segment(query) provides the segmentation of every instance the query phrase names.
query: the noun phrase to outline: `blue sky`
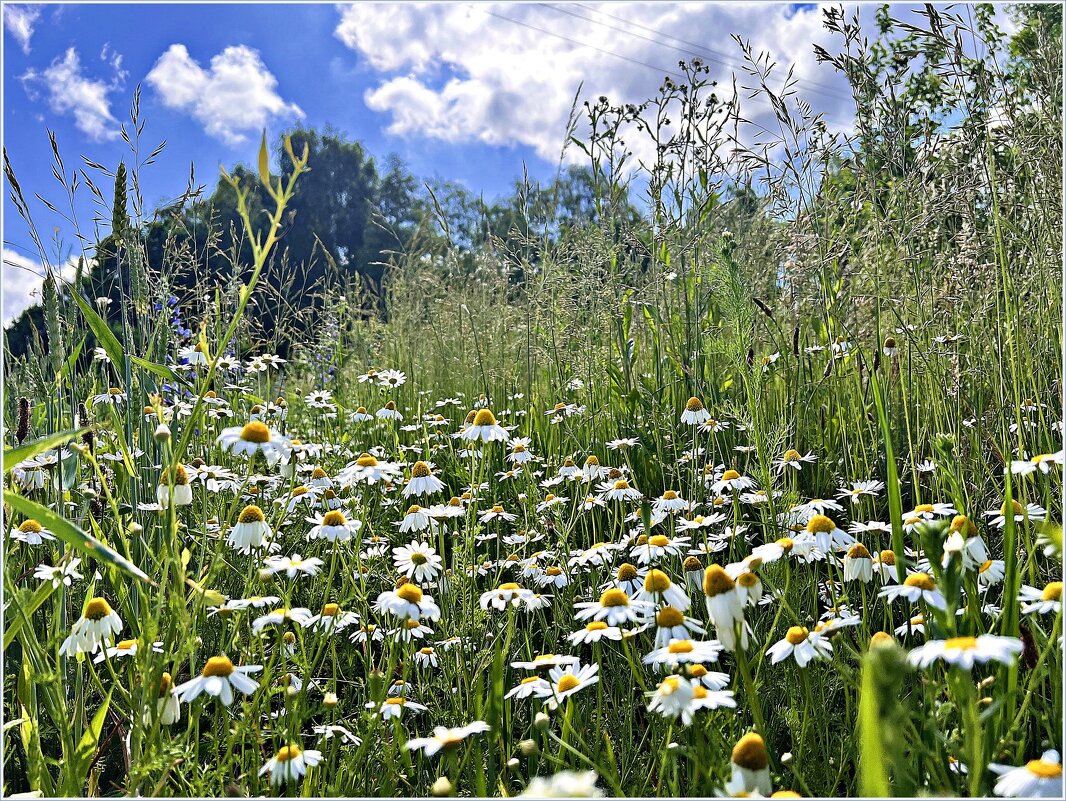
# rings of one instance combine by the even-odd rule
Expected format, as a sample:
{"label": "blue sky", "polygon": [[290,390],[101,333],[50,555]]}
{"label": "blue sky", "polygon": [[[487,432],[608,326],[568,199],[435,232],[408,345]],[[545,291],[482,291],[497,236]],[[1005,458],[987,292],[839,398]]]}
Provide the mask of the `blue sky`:
{"label": "blue sky", "polygon": [[[262,129],[270,140],[297,122],[319,127],[330,125],[359,140],[379,159],[396,152],[417,176],[455,180],[491,199],[508,191],[525,167],[534,179],[548,180],[556,171],[571,103],[580,85],[584,98],[606,95],[615,101],[638,102],[654,94],[665,72],[676,70],[678,60],[702,56],[725,87],[743,60],[729,34],[738,33],[781,65],[778,76],[793,65],[799,93],[837,129],[851,124],[851,100],[844,79],[814,60],[812,44],[835,45],[822,28],[820,8],[813,4],[656,2],[632,3],[489,3],[234,4],[3,5],[4,144],[27,197],[38,192],[55,202],[66,202],[51,174],[51,155],[46,130],[54,130],[69,171],[85,156],[110,168],[131,156],[117,129],[128,117],[134,86],[141,84],[144,153],[166,138],[167,149],[141,176],[148,209],[182,193],[192,161],[199,182],[213,189],[220,166],[253,161]],[[4,321],[31,301],[42,264],[4,192]],[[41,235],[48,241],[55,226],[66,247],[46,254],[51,263],[65,263],[76,243],[70,225],[31,200]],[[75,206],[84,231],[92,231],[93,203],[86,191]],[[745,105],[745,117],[769,120],[769,108]]]}

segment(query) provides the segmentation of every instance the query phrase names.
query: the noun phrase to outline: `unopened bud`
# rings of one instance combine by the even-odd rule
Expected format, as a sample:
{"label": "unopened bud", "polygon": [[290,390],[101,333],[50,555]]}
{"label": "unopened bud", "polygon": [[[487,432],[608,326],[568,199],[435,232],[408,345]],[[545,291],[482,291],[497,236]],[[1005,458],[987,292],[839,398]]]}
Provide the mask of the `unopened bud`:
{"label": "unopened bud", "polygon": [[534,726],[538,729],[542,731],[546,730],[550,724],[550,718],[545,712],[538,712],[534,719]]}
{"label": "unopened bud", "polygon": [[519,744],[519,750],[522,755],[527,757],[535,754],[538,750],[538,745],[533,739],[524,739]]}
{"label": "unopened bud", "polygon": [[452,795],[453,786],[449,779],[445,776],[441,776],[432,784],[431,791],[434,796],[441,797]]}
{"label": "unopened bud", "polygon": [[171,436],[171,429],[165,424],[161,423],[155,428],[154,437],[158,442],[164,442],[169,440]]}

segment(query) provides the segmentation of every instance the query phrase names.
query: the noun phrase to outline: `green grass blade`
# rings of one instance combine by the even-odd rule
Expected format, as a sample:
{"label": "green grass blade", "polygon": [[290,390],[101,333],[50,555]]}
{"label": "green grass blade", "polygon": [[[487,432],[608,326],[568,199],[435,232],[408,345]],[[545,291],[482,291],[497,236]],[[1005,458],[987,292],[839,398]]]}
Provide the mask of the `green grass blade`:
{"label": "green grass blade", "polygon": [[85,554],[101,561],[153,586],[157,586],[155,582],[138,567],[111,548],[50,509],[13,492],[5,490],[4,501],[20,514],[35,519],[55,535]]}
{"label": "green grass blade", "polygon": [[6,449],[3,455],[3,472],[6,473],[19,463],[32,458],[46,451],[57,447],[79,436],[87,430],[87,428],[80,428],[46,436],[14,448]]}

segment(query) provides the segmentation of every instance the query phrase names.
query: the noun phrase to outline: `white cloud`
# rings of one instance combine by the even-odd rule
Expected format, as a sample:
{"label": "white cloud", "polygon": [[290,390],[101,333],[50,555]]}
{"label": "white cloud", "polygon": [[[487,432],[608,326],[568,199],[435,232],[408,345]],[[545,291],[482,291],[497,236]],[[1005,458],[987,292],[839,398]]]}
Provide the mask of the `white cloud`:
{"label": "white cloud", "polygon": [[[41,302],[41,289],[45,274],[45,268],[40,262],[6,248],[2,252],[2,314],[4,327],[8,326],[26,309]],[[60,272],[62,280],[70,281],[76,273],[76,259],[72,259]]]}
{"label": "white cloud", "polygon": [[167,107],[186,112],[201,123],[207,133],[233,145],[246,141],[248,132],[257,132],[265,128],[269,120],[276,117],[303,118],[303,111],[295,104],[284,101],[276,91],[277,79],[267,68],[257,51],[243,45],[228,47],[212,58],[208,69],[204,69],[192,58],[184,45],[174,43],[158,60],[147,77]]}
{"label": "white cloud", "polygon": [[[788,4],[606,3],[554,6],[547,4],[356,4],[339,7],[341,18],[334,34],[381,76],[363,96],[368,108],[389,115],[388,132],[403,136],[425,136],[449,142],[476,141],[499,145],[527,145],[549,161],[558,158],[573,97],[581,84],[583,99],[606,95],[613,102],[638,102],[655,94],[666,71],[677,72],[679,60],[699,56],[710,65],[722,96],[729,96],[732,72],[745,84],[740,49],[729,35],[735,31],[749,40],[754,52],[767,51],[778,66],[773,79],[778,89],[791,65],[799,94],[841,128],[851,119],[850,96],[845,80],[829,67],[816,64],[812,42],[832,46],[819,9],[790,13]],[[767,105],[744,100],[745,115],[770,128],[771,112]]]}
{"label": "white cloud", "polygon": [[4,4],[2,10],[4,26],[18,42],[24,53],[30,53],[30,41],[37,21],[42,11],[39,6],[27,4],[23,5],[12,5]]}
{"label": "white cloud", "polygon": [[62,57],[58,57],[42,72],[30,68],[20,79],[31,96],[36,96],[36,90],[42,90],[47,94],[50,107],[57,113],[73,115],[76,126],[85,134],[97,141],[116,138],[119,134],[119,125],[111,112],[108,94],[121,87],[126,74],[118,69],[110,83],[84,76],[78,54],[72,46]]}

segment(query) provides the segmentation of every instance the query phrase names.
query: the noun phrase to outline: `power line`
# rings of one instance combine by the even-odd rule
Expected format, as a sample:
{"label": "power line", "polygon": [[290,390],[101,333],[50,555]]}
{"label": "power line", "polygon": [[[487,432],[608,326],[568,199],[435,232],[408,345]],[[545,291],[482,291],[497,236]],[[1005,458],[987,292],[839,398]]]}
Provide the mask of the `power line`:
{"label": "power line", "polygon": [[558,33],[482,8],[481,9],[486,14],[530,29],[560,39],[569,43],[584,47],[615,57],[633,64],[669,74],[675,77],[684,78],[682,74],[675,71],[644,62],[627,56],[567,37]]}
{"label": "power line", "polygon": [[[479,10],[491,16],[561,40],[582,47],[588,48],[630,63],[683,79],[686,77],[677,71],[650,64],[631,57],[562,35],[554,31],[497,13],[481,6]],[[777,136],[774,132],[751,119],[741,119],[741,121],[771,136]],[[828,119],[824,121],[843,127],[851,124],[839,120]]]}
{"label": "power line", "polygon": [[[543,6],[638,38],[711,61],[732,69],[737,69],[742,66],[734,61],[730,55],[691,41],[685,40],[668,33],[602,10],[590,8],[580,3],[573,4],[591,13],[599,14],[702,51],[701,53],[652,38],[592,18],[579,15],[568,9],[546,3],[539,3]],[[811,91],[838,100],[848,101],[854,99],[845,93],[802,78],[796,78],[797,82],[802,83]]]}

